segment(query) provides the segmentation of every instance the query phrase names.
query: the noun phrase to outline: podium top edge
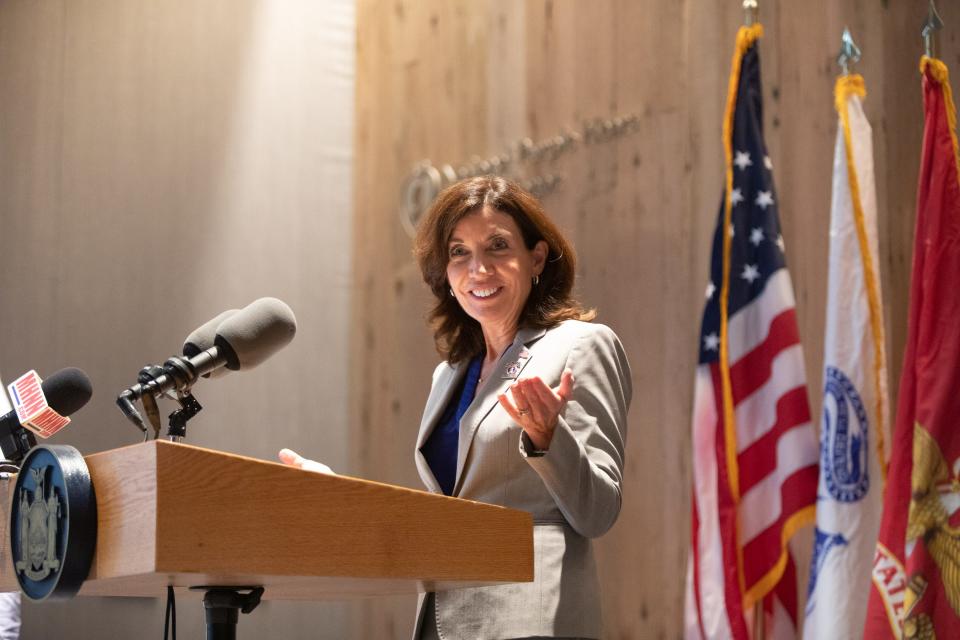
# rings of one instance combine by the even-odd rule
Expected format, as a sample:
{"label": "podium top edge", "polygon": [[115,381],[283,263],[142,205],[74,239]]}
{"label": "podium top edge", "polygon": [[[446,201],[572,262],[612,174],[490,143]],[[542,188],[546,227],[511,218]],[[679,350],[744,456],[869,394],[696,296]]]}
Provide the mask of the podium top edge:
{"label": "podium top edge", "polygon": [[416,489],[347,475],[335,474],[330,475],[296,468],[277,461],[266,460],[229,452],[183,443],[172,442],[158,439],[85,455],[84,459],[93,462],[106,457],[129,453],[130,454],[151,449],[158,453],[164,450],[175,455],[179,452],[188,452],[205,454],[250,464],[266,465],[282,468],[290,472],[309,474],[316,477],[366,486],[424,495],[437,500],[453,500],[470,502],[492,509],[526,515],[532,521],[532,515],[527,512],[498,505],[462,499],[434,493],[421,489]]}

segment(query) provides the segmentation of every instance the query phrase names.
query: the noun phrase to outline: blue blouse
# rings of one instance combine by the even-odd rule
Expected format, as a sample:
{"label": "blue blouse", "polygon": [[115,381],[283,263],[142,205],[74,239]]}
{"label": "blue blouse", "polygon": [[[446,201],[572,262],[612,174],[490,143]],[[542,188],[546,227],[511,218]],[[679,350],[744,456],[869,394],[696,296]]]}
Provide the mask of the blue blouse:
{"label": "blue blouse", "polygon": [[437,479],[445,495],[453,495],[456,472],[460,421],[473,401],[479,381],[482,365],[482,357],[478,356],[471,360],[465,377],[460,387],[459,395],[453,395],[438,423],[422,447],[421,450],[434,475]]}

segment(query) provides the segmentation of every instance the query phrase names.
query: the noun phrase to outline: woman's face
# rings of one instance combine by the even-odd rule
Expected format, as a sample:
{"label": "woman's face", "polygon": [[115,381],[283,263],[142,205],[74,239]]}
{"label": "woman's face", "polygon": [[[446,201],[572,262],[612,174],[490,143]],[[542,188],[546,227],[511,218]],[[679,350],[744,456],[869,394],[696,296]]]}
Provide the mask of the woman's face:
{"label": "woman's face", "polygon": [[542,272],[547,252],[547,243],[541,240],[531,251],[526,248],[520,229],[512,217],[489,207],[484,208],[461,219],[455,227],[447,246],[448,255],[447,278],[454,295],[466,313],[479,322],[485,332],[502,333],[516,330],[518,319],[531,290],[533,277]]}

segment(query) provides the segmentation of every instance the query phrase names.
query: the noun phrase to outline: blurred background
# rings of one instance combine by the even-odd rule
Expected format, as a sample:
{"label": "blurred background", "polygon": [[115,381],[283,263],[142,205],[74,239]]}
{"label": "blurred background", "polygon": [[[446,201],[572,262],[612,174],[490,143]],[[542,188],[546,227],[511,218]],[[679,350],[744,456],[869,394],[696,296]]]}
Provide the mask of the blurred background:
{"label": "blurred background", "polygon": [[[413,444],[437,356],[424,321],[430,298],[411,256],[409,229],[437,189],[457,173],[502,172],[535,189],[580,252],[578,295],[622,336],[634,375],[623,512],[614,530],[598,541],[608,638],[680,638],[690,510],[690,420],[694,371],[709,251],[722,189],[721,125],[735,31],[744,21],[740,2],[622,0],[6,0],[0,2],[0,373],[6,383],[30,368],[45,376],[65,366],[82,367],[93,380],[94,398],[52,442],[73,444],[86,454],[135,443],[141,438],[113,404],[142,366],[178,353],[185,335],[215,314],[268,294],[286,301],[298,316],[296,341],[258,369],[200,385],[194,391],[205,408],[189,425],[187,443],[267,459],[287,445],[346,474],[420,489],[412,458]],[[764,119],[804,345],[813,415],[819,415],[831,168],[836,122],[832,91],[842,28],[848,25],[863,53],[867,116],[873,125],[880,226],[880,247],[892,389],[896,389],[904,339],[922,117],[919,63],[925,0],[760,0]],[[340,603],[267,602],[241,621],[241,638],[406,638],[412,629],[415,598],[395,597]],[[141,637],[162,631],[163,600],[80,598],[67,603],[24,606],[23,638]],[[943,6],[942,60],[960,64],[959,17]],[[197,638],[203,625],[199,596],[180,595],[179,633]]]}

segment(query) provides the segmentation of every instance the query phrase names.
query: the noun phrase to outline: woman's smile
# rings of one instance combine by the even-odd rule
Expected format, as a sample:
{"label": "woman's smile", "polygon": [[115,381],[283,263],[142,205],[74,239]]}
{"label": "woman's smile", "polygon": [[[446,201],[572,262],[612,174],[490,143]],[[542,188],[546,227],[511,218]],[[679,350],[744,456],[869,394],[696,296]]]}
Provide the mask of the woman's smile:
{"label": "woman's smile", "polygon": [[493,287],[491,288],[481,288],[475,289],[470,292],[473,296],[482,299],[488,299],[493,297],[497,295],[502,289],[502,287]]}

